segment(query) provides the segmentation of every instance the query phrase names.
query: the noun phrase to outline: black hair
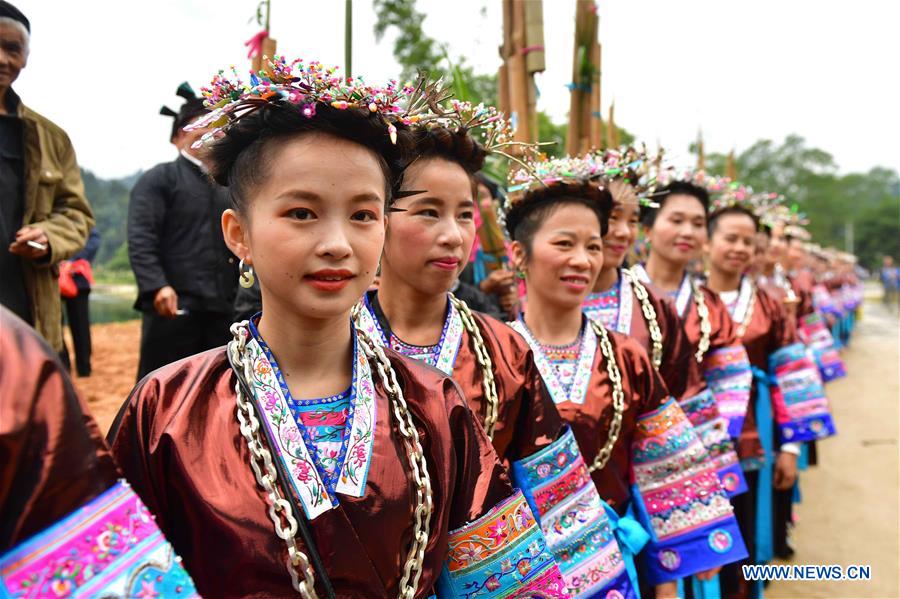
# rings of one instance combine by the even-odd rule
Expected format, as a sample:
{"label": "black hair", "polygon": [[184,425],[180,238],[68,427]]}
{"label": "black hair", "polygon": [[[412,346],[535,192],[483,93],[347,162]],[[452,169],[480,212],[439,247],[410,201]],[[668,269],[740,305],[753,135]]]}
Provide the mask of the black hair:
{"label": "black hair", "polygon": [[738,205],[734,205],[718,209],[709,216],[708,223],[708,234],[711,239],[716,227],[719,219],[724,216],[731,215],[743,215],[752,219],[755,231],[759,232],[761,229],[759,217],[751,210],[743,206]]}
{"label": "black hair", "polygon": [[699,201],[703,208],[704,215],[708,215],[710,200],[708,191],[703,187],[687,181],[675,181],[659,189],[651,196],[651,200],[659,206],[655,208],[645,207],[641,207],[641,221],[647,228],[652,228],[655,222],[657,216],[664,206],[665,202],[673,195],[687,195],[693,197]]}
{"label": "black hair", "polygon": [[612,196],[609,190],[594,183],[582,183],[578,184],[558,183],[528,191],[506,214],[506,228],[511,239],[519,242],[523,245],[526,255],[530,255],[533,240],[542,223],[561,206],[569,204],[583,205],[592,210],[596,215],[600,224],[600,235],[605,237],[608,227],[608,222],[613,202]]}
{"label": "black hair", "polygon": [[[216,182],[229,188],[234,209],[245,215],[251,190],[262,184],[270,174],[270,152],[278,143],[295,136],[318,133],[357,143],[375,153],[385,178],[385,200],[389,204],[401,180],[404,166],[407,161],[407,145],[399,135],[396,145],[391,142],[387,126],[382,116],[363,108],[338,109],[326,104],[317,103],[314,117],[305,117],[296,105],[284,102],[265,103],[251,114],[242,117],[228,129],[226,135],[212,144],[208,155],[211,166],[211,176]],[[395,123],[398,130],[403,128],[402,123]]]}
{"label": "black hair", "polygon": [[474,137],[465,130],[454,130],[441,126],[431,127],[412,127],[402,134],[405,145],[410,148],[411,158],[407,168],[412,166],[417,162],[422,162],[432,159],[441,159],[459,165],[467,174],[471,183],[473,197],[477,197],[477,186],[476,173],[483,167],[487,153]]}

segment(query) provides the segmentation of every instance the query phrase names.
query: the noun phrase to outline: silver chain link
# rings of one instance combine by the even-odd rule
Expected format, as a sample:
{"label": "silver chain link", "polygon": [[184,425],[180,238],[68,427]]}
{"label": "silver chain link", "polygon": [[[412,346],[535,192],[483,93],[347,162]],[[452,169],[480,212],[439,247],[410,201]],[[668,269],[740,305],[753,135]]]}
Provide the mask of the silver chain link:
{"label": "silver chain link", "polygon": [[698,282],[692,276],[690,282],[692,289],[692,293],[697,309],[701,334],[698,345],[698,349],[695,356],[697,362],[702,363],[705,355],[710,346],[710,337],[712,330],[708,310],[703,293]]}
{"label": "silver chain link", "polygon": [[624,394],[621,375],[606,329],[598,322],[590,320],[591,325],[599,339],[599,344],[603,357],[606,362],[607,371],[612,385],[612,394],[614,414],[611,422],[607,441],[601,449],[588,469],[589,473],[603,469],[609,460],[614,446],[620,434],[624,408]]}
{"label": "silver chain link", "polygon": [[475,354],[482,371],[482,385],[485,397],[485,408],[484,429],[488,436],[492,440],[499,412],[499,401],[493,371],[493,365],[490,355],[485,346],[481,332],[467,304],[450,293],[450,300],[459,313],[463,324],[471,338]]}
{"label": "silver chain link", "polygon": [[[403,570],[399,595],[400,599],[413,599],[421,577],[425,549],[428,543],[430,522],[433,511],[432,487],[426,461],[413,420],[392,366],[381,348],[357,328],[360,345],[369,360],[374,362],[380,378],[391,400],[392,411],[397,421],[410,464],[416,488],[413,539]],[[314,586],[314,572],[307,556],[297,547],[296,538],[298,525],[290,503],[284,499],[267,441],[260,433],[260,427],[253,403],[245,397],[239,380],[235,386],[237,401],[237,415],[242,433],[250,450],[250,464],[258,483],[266,492],[270,503],[268,513],[274,525],[276,535],[284,541],[288,549],[287,567],[294,589],[305,599],[318,599]],[[250,335],[247,321],[232,324],[231,331],[234,339],[227,345],[234,364],[239,364],[244,372],[235,372],[248,384],[252,377],[252,365],[245,349]]]}
{"label": "silver chain link", "polygon": [[658,371],[662,363],[663,353],[662,335],[659,326],[657,314],[654,307],[650,301],[648,292],[635,274],[628,269],[622,271],[626,278],[631,284],[635,294],[641,304],[641,309],[648,327],[652,346],[651,357],[654,367]]}
{"label": "silver chain link", "polygon": [[[272,459],[272,455],[260,430],[260,424],[253,405],[244,395],[240,380],[235,383],[235,390],[237,407],[236,411],[241,433],[246,441],[250,452],[250,464],[259,485],[266,492],[269,504],[268,514],[274,525],[276,535],[284,541],[288,551],[288,559],[286,564],[294,589],[305,599],[319,599],[314,587],[315,581],[314,572],[307,555],[297,547],[296,538],[298,526],[291,504],[285,499],[278,481],[278,474]],[[234,364],[240,366],[244,372],[235,373],[247,384],[252,380],[252,365],[246,354],[246,343],[250,336],[247,320],[232,325],[230,330],[234,339],[226,346]]]}
{"label": "silver chain link", "polygon": [[369,338],[365,333],[357,329],[360,346],[370,360],[374,362],[380,378],[391,400],[391,404],[410,464],[416,488],[416,505],[414,511],[414,525],[412,542],[403,569],[399,597],[403,599],[413,599],[421,577],[425,550],[428,543],[431,517],[433,512],[433,498],[431,482],[423,449],[419,440],[419,436],[394,370],[382,347]]}

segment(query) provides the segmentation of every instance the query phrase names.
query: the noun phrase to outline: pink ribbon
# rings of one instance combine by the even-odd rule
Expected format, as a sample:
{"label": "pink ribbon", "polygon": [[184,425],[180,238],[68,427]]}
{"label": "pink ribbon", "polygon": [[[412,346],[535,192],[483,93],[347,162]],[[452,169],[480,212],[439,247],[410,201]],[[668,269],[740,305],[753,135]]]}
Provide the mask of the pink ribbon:
{"label": "pink ribbon", "polygon": [[246,41],[244,45],[248,47],[248,53],[247,58],[252,58],[261,54],[263,40],[267,38],[269,34],[267,30],[262,30]]}

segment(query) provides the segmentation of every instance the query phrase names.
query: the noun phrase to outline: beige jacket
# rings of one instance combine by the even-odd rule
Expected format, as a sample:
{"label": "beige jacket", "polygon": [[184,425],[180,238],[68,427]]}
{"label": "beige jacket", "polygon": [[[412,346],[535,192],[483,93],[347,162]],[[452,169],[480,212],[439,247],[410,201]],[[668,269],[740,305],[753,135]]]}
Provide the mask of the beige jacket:
{"label": "beige jacket", "polygon": [[43,230],[49,241],[49,255],[38,261],[23,259],[25,283],[30,300],[35,329],[45,338],[54,350],[59,351],[63,347],[60,294],[58,284],[58,263],[70,257],[82,248],[95,221],[89,204],[85,196],[83,184],[72,145],[66,133],[49,120],[19,103],[17,113],[24,123],[25,151],[24,174],[24,205],[23,226],[33,226]]}

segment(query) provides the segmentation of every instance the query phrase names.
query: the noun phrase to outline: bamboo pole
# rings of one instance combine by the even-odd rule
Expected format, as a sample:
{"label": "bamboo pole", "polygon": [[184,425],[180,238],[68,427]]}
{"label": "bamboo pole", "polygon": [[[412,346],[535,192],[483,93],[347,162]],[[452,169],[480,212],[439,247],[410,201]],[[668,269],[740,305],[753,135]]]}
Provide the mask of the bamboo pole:
{"label": "bamboo pole", "polygon": [[591,120],[594,111],[591,100],[593,96],[592,92],[599,66],[592,61],[599,54],[595,47],[597,41],[598,19],[594,0],[577,0],[575,32],[573,50],[573,61],[570,100],[569,123],[566,150],[571,156],[587,151],[591,145]]}
{"label": "bamboo pole", "polygon": [[538,0],[503,0],[503,11],[504,42],[499,51],[504,61],[498,73],[498,89],[500,106],[503,111],[516,119],[517,123],[516,140],[527,142],[537,141],[537,114],[536,110],[537,94],[532,74],[544,70],[542,1]]}
{"label": "bamboo pole", "polygon": [[353,25],[352,0],[345,0],[345,38],[344,42],[345,64],[345,77],[353,77],[352,66],[352,35]]}

